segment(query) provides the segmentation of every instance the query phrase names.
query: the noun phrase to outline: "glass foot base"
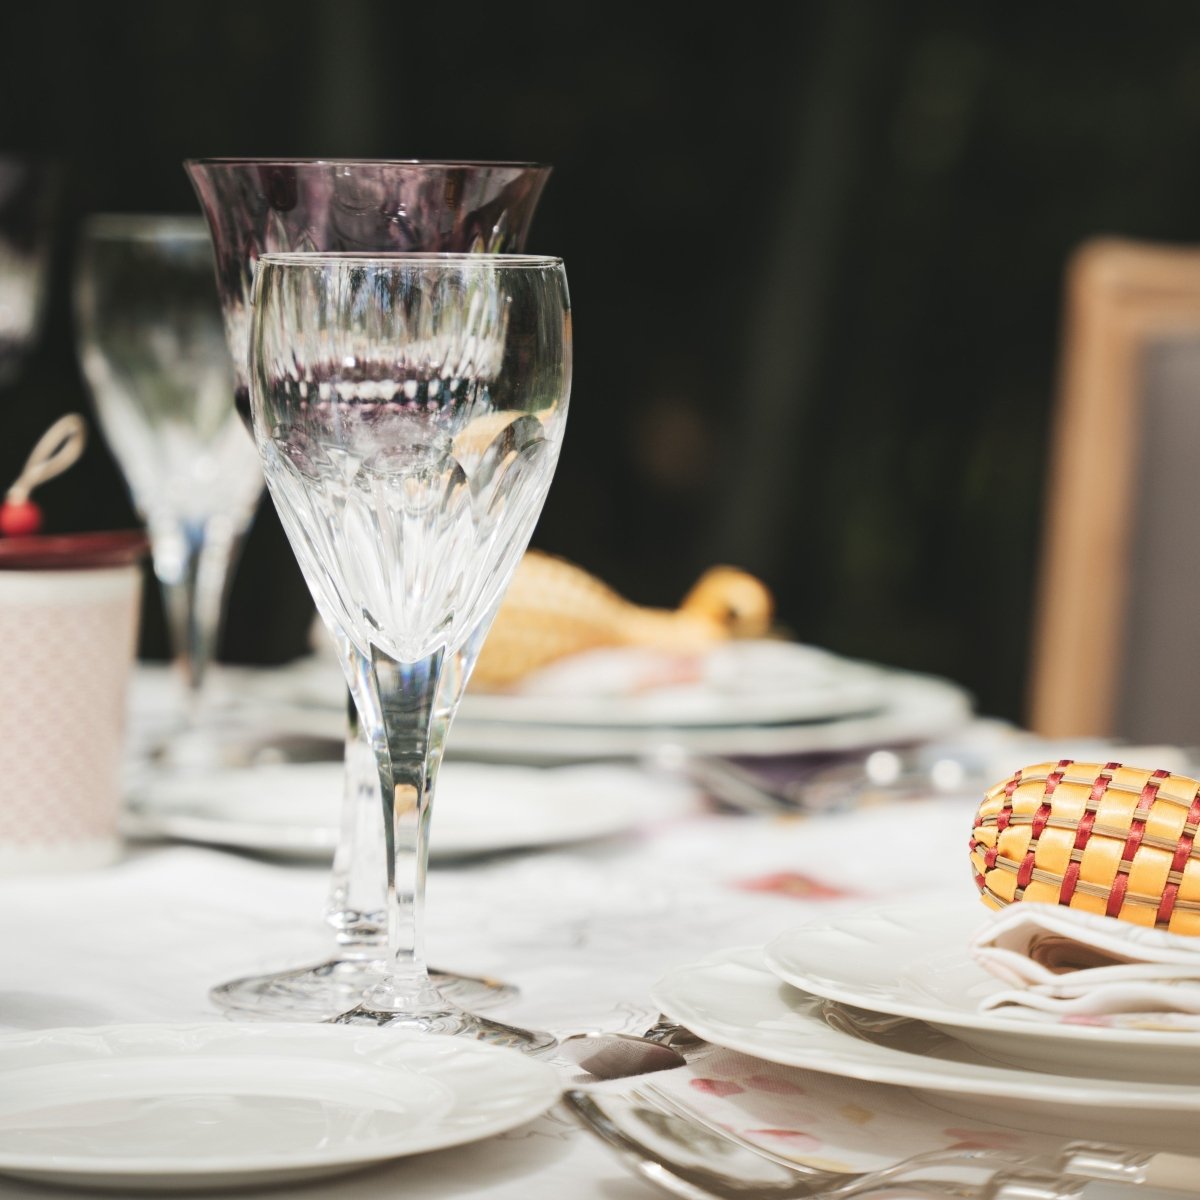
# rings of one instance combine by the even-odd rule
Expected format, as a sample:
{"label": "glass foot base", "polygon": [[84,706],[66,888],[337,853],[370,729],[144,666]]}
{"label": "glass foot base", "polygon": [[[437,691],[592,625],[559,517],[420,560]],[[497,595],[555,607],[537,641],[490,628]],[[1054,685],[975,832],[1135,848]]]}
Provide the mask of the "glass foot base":
{"label": "glass foot base", "polygon": [[424,1014],[400,1014],[357,1007],[334,1018],[330,1023],[348,1025],[364,1025],[421,1031],[469,1038],[515,1049],[534,1055],[553,1049],[557,1044],[557,1039],[549,1033],[526,1030],[457,1010]]}
{"label": "glass foot base", "polygon": [[[237,1019],[327,1021],[356,1007],[369,987],[378,984],[378,976],[366,961],[334,959],[314,966],[271,974],[237,979],[210,989],[209,996],[214,1005]],[[441,994],[455,1004],[468,1009],[486,1008],[517,996],[517,989],[511,985],[485,978],[478,978],[431,970],[430,978]]]}

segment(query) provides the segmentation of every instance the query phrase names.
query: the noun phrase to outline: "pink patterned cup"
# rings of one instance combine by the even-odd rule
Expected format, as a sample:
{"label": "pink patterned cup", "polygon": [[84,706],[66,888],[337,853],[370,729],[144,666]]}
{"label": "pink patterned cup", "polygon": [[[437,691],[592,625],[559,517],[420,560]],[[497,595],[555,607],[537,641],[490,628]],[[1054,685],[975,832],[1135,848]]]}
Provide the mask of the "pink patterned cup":
{"label": "pink patterned cup", "polygon": [[139,563],[147,548],[144,536],[134,531],[63,536],[0,539],[0,874],[82,868],[109,863],[119,852],[118,824],[127,686],[135,651],[142,585]]}

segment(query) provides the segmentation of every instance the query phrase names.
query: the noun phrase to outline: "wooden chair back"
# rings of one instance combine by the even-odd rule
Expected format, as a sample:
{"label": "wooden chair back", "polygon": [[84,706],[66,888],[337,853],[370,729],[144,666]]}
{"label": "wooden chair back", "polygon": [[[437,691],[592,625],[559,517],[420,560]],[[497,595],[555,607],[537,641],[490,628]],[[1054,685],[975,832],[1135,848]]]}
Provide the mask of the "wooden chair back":
{"label": "wooden chair back", "polygon": [[1143,741],[1200,745],[1200,538],[1200,249],[1104,238],[1083,244],[1068,263],[1059,387],[1048,465],[1043,536],[1035,609],[1027,725],[1046,736],[1103,735]]}

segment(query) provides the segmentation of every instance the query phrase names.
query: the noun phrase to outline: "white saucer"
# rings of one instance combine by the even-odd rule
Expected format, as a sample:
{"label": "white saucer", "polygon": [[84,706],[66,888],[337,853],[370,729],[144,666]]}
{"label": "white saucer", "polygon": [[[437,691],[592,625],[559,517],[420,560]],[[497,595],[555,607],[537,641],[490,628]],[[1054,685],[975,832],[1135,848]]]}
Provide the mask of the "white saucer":
{"label": "white saucer", "polygon": [[269,1185],[323,1176],[399,1157],[471,1142],[500,1133],[537,1117],[556,1101],[560,1088],[555,1070],[515,1051],[469,1040],[335,1026],[223,1025],[139,1025],[49,1030],[0,1036],[0,1074],[6,1082],[0,1102],[0,1172],[39,1182],[129,1192]]}
{"label": "white saucer", "polygon": [[[432,859],[452,859],[617,835],[646,824],[677,818],[700,807],[695,791],[687,785],[650,776],[634,768],[610,764],[569,766],[547,769],[450,761],[442,766],[433,810],[430,845]],[[302,859],[327,860],[336,846],[344,777],[342,763],[306,763],[193,773],[158,779],[132,803],[125,827],[131,837],[166,837]]]}
{"label": "white saucer", "polygon": [[760,948],[740,948],[723,951],[667,974],[652,988],[652,999],[662,1012],[710,1042],[772,1062],[862,1080],[915,1088],[930,1103],[1018,1128],[1059,1132],[1062,1136],[1140,1142],[1162,1148],[1194,1150],[1197,1116],[1200,1112],[1200,1085],[1114,1080],[1028,1071],[996,1064],[965,1044],[919,1024],[904,1028],[885,1044],[865,1040],[827,1024],[821,1013],[824,1001],[782,982],[766,968]]}
{"label": "white saucer", "polygon": [[806,924],[775,938],[765,949],[765,964],[781,979],[812,994],[865,1009],[926,1022],[995,1059],[1025,1067],[1107,1077],[1200,1080],[1200,1031],[1063,1022],[1050,1015],[1006,1016],[1003,1010],[980,1012],[981,999],[1008,986],[971,960],[966,947],[972,934],[989,920],[989,913],[965,890],[960,900],[875,907]]}

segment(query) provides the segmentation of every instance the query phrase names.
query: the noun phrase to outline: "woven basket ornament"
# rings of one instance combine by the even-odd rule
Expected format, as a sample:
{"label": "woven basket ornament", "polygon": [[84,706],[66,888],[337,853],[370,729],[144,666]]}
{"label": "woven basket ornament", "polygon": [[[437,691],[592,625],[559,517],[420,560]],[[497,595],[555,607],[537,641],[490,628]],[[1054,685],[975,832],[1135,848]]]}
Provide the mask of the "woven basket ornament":
{"label": "woven basket ornament", "polygon": [[1025,767],[988,791],[977,813],[969,850],[975,878],[985,905],[997,909],[1022,900],[1059,904],[1181,934],[1200,935],[1200,851],[1195,844],[1200,821],[1200,781],[1163,770],[1064,760]]}

